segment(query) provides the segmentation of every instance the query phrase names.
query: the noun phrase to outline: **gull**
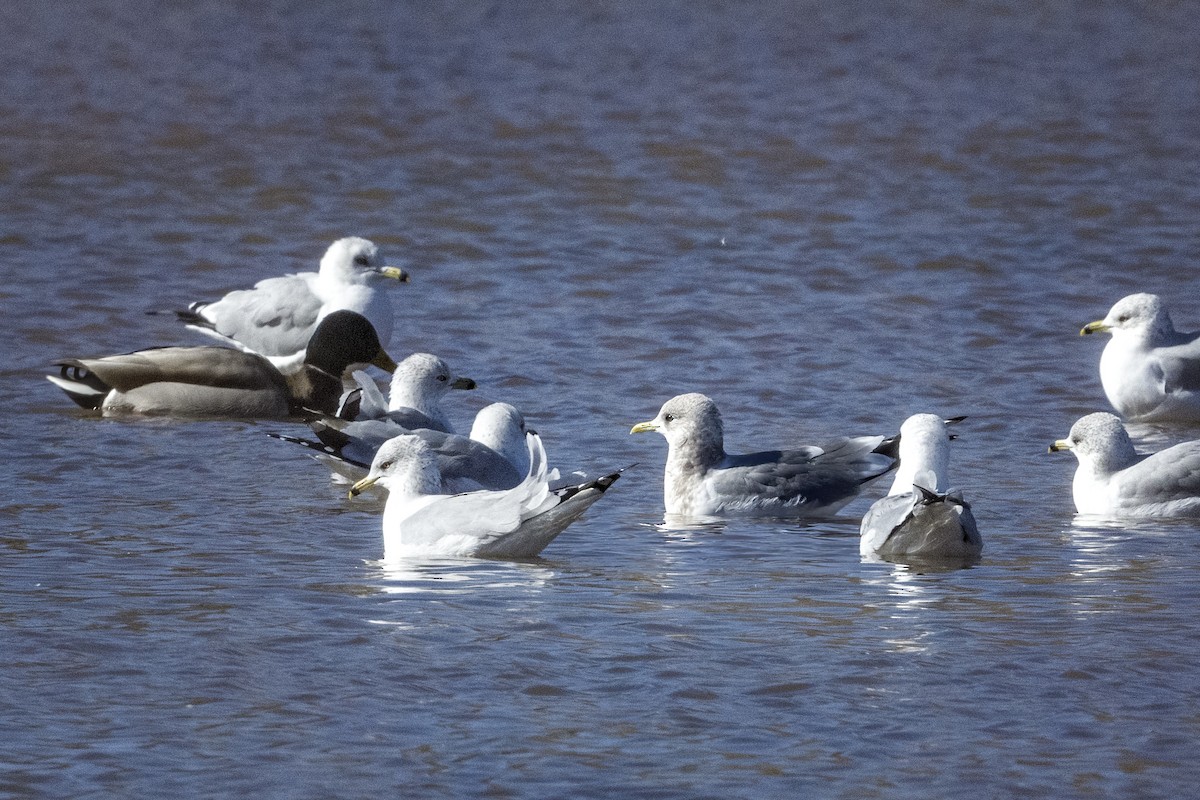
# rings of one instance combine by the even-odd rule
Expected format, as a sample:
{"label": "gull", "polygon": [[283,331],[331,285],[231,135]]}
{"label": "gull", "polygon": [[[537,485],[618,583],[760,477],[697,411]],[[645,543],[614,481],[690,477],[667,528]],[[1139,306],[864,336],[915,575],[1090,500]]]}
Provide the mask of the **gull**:
{"label": "gull", "polygon": [[1104,319],[1089,323],[1082,328],[1081,335],[1103,332],[1111,333],[1112,337],[1105,347],[1100,360],[1100,373],[1103,389],[1112,406],[1127,420],[1141,422],[1200,422],[1200,332],[1184,333],[1176,331],[1166,308],[1159,297],[1153,294],[1139,293],[1122,298],[1113,306]]}
{"label": "gull", "polygon": [[261,280],[250,289],[232,291],[217,301],[192,303],[187,310],[175,312],[190,327],[240,349],[262,355],[284,373],[298,370],[303,362],[305,349],[319,322],[335,310],[349,310],[362,314],[371,322],[382,342],[389,343],[394,323],[394,313],[389,298],[375,287],[382,279],[391,279],[403,283],[410,279],[401,268],[384,265],[375,244],[358,236],[335,240],[321,259],[318,273],[304,272]]}
{"label": "gull", "polygon": [[350,491],[351,498],[377,483],[389,491],[382,522],[385,562],[415,555],[431,555],[506,558],[531,558],[539,554],[561,531],[583,514],[620,477],[620,471],[574,486],[551,490],[548,483],[545,451],[537,434],[528,433],[526,439],[531,468],[520,485],[506,491],[480,491],[457,494],[441,493],[441,480],[433,450],[420,437],[406,433],[387,442],[377,452],[367,476],[353,485]]}
{"label": "gull", "polygon": [[[521,482],[528,471],[529,457],[525,441],[525,421],[515,408],[506,403],[494,403],[478,411],[470,437],[426,429],[410,431],[433,449],[441,479],[441,491],[448,494],[481,489],[496,490],[513,488]],[[332,470],[336,482],[354,482],[366,476],[376,453],[384,443],[398,435],[408,432],[393,422],[382,420],[348,421],[324,414],[308,421],[319,441],[272,433],[272,437],[300,445],[316,452],[315,458]],[[520,448],[520,457],[513,460],[511,442],[516,442]]]}
{"label": "gull", "polygon": [[402,360],[394,371],[389,390],[388,411],[380,418],[395,422],[407,429],[424,428],[452,433],[454,428],[441,406],[442,399],[452,390],[474,390],[478,384],[472,379],[456,375],[444,360],[434,355],[425,353],[415,353]]}
{"label": "gull", "polygon": [[1079,459],[1072,486],[1073,499],[1078,513],[1114,517],[1200,517],[1200,441],[1188,441],[1149,455],[1139,455],[1121,421],[1113,415],[1103,411],[1082,417],[1073,425],[1067,438],[1055,441],[1048,449],[1052,452],[1070,450]]}
{"label": "gull", "polygon": [[526,444],[526,422],[523,415],[513,406],[507,403],[494,402],[477,412],[469,435],[471,439],[485,445],[502,456],[522,474],[527,474],[529,467],[529,453]]}
{"label": "gull", "polygon": [[960,492],[947,488],[950,437],[947,433],[944,420],[933,414],[915,414],[901,425],[898,447],[899,459],[895,478],[887,496],[876,501],[867,512],[860,525],[860,554],[867,559],[942,559],[975,560],[982,552],[982,543],[972,511]]}
{"label": "gull", "polygon": [[267,358],[230,348],[212,346],[155,348],[93,359],[63,359],[53,363],[60,368],[60,374],[46,376],[80,406],[108,415],[127,414],[253,418],[286,418],[307,409],[330,412],[336,409],[342,390],[341,376],[352,364],[368,362],[388,371],[396,366],[382,347],[373,327],[362,315],[343,310],[327,316],[316,329],[308,346],[301,370],[284,376]]}
{"label": "gull", "polygon": [[474,380],[454,374],[444,360],[431,354],[415,353],[402,360],[394,372],[389,389],[390,399],[385,398],[372,378],[364,372],[356,371],[352,377],[357,386],[344,395],[335,415],[348,420],[379,420],[390,421],[406,431],[422,428],[454,433],[453,426],[440,404],[450,390],[473,390],[478,386]]}
{"label": "gull", "polygon": [[820,446],[805,446],[789,450],[730,455],[724,451],[722,419],[715,403],[704,394],[692,393],[675,397],[664,404],[655,419],[634,425],[630,433],[658,431],[666,438],[669,448],[665,467],[664,500],[667,514],[686,516],[714,516],[724,514],[771,516],[797,515],[808,516],[833,514],[856,496],[864,484],[884,474],[894,466],[896,460],[885,451],[890,441],[881,436],[863,436],[838,439]]}

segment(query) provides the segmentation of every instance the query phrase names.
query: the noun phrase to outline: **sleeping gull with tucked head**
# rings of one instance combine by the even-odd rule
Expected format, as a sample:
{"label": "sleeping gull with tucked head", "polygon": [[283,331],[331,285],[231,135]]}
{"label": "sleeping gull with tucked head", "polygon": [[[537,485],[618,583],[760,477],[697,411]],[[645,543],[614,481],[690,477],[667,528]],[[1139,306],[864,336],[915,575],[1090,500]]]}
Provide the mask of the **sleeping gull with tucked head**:
{"label": "sleeping gull with tucked head", "polygon": [[373,327],[361,314],[341,310],[324,318],[309,341],[301,370],[285,375],[264,357],[230,348],[213,346],[156,348],[93,359],[64,359],[54,363],[60,367],[60,376],[46,376],[80,406],[110,415],[121,414],[247,418],[285,418],[308,409],[331,413],[336,409],[342,390],[342,375],[351,365],[368,361],[388,371],[396,366],[382,347]]}
{"label": "sleeping gull with tucked head", "polygon": [[1139,455],[1121,422],[1115,415],[1099,411],[1083,417],[1073,425],[1067,438],[1056,441],[1049,448],[1051,452],[1070,450],[1079,459],[1072,486],[1074,502],[1079,513],[1115,517],[1200,517],[1200,441],[1188,441],[1150,455]]}
{"label": "sleeping gull with tucked head", "polygon": [[1153,294],[1139,293],[1122,298],[1113,306],[1104,319],[1089,323],[1082,328],[1081,335],[1103,332],[1111,333],[1112,337],[1105,347],[1100,360],[1100,373],[1103,389],[1113,407],[1127,420],[1142,422],[1200,422],[1200,332],[1184,333],[1176,331],[1166,308],[1159,297]]}
{"label": "sleeping gull with tucked head", "polygon": [[532,558],[581,515],[619,478],[619,472],[574,486],[551,490],[548,484],[545,452],[536,433],[526,436],[530,467],[525,479],[515,488],[504,491],[481,491],[450,495],[441,493],[441,479],[432,449],[418,436],[401,435],[384,444],[377,453],[367,476],[350,488],[351,498],[377,483],[389,491],[382,522],[386,562],[416,555],[431,555],[509,558]]}
{"label": "sleeping gull with tucked head", "polygon": [[665,470],[664,499],[667,514],[698,517],[731,514],[766,516],[829,516],[853,499],[864,484],[891,470],[896,460],[887,454],[884,436],[845,437],[819,446],[806,446],[789,450],[730,455],[724,451],[722,419],[714,401],[702,394],[691,392],[668,400],[654,419],[634,425],[630,433],[658,431],[666,438],[669,446]]}
{"label": "sleeping gull with tucked head", "polygon": [[934,414],[917,414],[908,418],[900,428],[898,467],[889,494],[874,503],[863,518],[860,528],[860,554],[867,559],[907,560],[975,560],[982,552],[982,541],[970,507],[959,492],[948,489],[949,436],[943,420]]}
{"label": "sleeping gull with tucked head", "polygon": [[[433,451],[441,478],[441,493],[450,494],[481,489],[496,490],[513,488],[521,482],[528,472],[529,463],[524,419],[511,404],[496,403],[479,410],[469,437],[427,429],[418,429],[410,432],[426,442]],[[347,421],[327,414],[307,421],[319,441],[275,433],[268,434],[275,438],[301,445],[318,453],[314,457],[332,471],[335,482],[354,482],[366,476],[376,453],[385,442],[408,431],[393,422],[382,420]],[[520,449],[519,457],[514,459],[514,442]]]}
{"label": "sleeping gull with tucked head", "polygon": [[299,369],[303,361],[305,349],[318,323],[334,310],[349,310],[362,314],[370,321],[385,347],[390,340],[394,323],[394,314],[390,299],[376,287],[384,278],[403,283],[409,279],[405,270],[384,264],[375,244],[366,239],[350,237],[337,240],[329,247],[321,260],[318,273],[306,272],[265,279],[250,289],[232,291],[216,302],[193,302],[186,311],[175,312],[190,327],[243,350],[265,356],[284,374]]}

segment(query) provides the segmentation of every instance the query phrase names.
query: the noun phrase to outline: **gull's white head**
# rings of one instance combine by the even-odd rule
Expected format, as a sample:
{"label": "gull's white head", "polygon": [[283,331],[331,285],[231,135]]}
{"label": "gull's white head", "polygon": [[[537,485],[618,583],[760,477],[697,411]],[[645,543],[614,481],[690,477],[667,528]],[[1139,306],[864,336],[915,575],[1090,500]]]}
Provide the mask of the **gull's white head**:
{"label": "gull's white head", "polygon": [[358,237],[347,237],[336,241],[328,248],[321,260],[319,272],[323,279],[332,279],[342,283],[364,283],[376,277],[386,277],[402,282],[408,282],[409,276],[403,269],[385,265],[378,247],[371,241]]}
{"label": "gull's white head", "polygon": [[888,494],[900,494],[913,491],[914,483],[941,494],[948,490],[949,437],[944,420],[936,415],[927,413],[911,415],[900,427],[899,460],[894,481]]}
{"label": "gull's white head", "polygon": [[516,408],[506,403],[492,403],[479,411],[476,416],[470,434],[470,438],[491,448],[503,456],[523,474],[529,469],[529,455],[526,443],[526,427],[524,418]]}
{"label": "gull's white head", "polygon": [[402,434],[384,443],[376,453],[367,476],[353,485],[349,493],[352,498],[376,484],[388,490],[390,495],[404,497],[437,494],[441,492],[441,477],[435,455],[429,446],[416,435]]}
{"label": "gull's white head", "polygon": [[1151,342],[1162,340],[1173,335],[1175,330],[1168,312],[1158,295],[1146,293],[1137,293],[1125,297],[1115,303],[1103,320],[1099,320],[1086,324],[1081,331],[1082,335],[1101,332],[1110,332],[1115,339],[1125,337],[1130,339]]}
{"label": "gull's white head", "polygon": [[1081,466],[1101,475],[1112,474],[1135,463],[1138,457],[1132,442],[1123,424],[1115,415],[1105,412],[1097,412],[1082,417],[1073,425],[1067,438],[1055,441],[1050,447],[1051,452],[1069,450],[1075,454]]}
{"label": "gull's white head", "polygon": [[470,390],[477,387],[472,379],[455,375],[445,361],[433,354],[417,353],[409,356],[399,363],[394,371],[390,387],[389,410],[393,411],[402,408],[412,408],[440,422],[447,422],[440,406],[441,400],[452,389]]}
{"label": "gull's white head", "polygon": [[677,453],[686,458],[696,458],[703,461],[715,461],[724,456],[723,443],[723,423],[717,405],[708,397],[699,393],[690,393],[677,396],[667,401],[654,419],[634,425],[630,433],[658,431],[666,438],[672,453]]}

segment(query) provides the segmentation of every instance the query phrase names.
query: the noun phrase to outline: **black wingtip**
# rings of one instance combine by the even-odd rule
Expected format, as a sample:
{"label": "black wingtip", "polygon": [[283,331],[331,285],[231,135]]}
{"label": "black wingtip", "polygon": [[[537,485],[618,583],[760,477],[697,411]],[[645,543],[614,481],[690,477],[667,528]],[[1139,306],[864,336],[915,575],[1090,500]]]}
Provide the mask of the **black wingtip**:
{"label": "black wingtip", "polygon": [[212,330],[216,330],[214,323],[199,314],[195,309],[199,304],[193,304],[193,306],[186,310],[174,310],[173,312],[179,320],[185,324],[198,327]]}
{"label": "black wingtip", "polygon": [[926,505],[940,501],[943,496],[938,493],[918,484],[914,484],[914,489],[920,494],[920,503]]}
{"label": "black wingtip", "polygon": [[553,494],[557,494],[560,503],[568,500],[581,492],[591,489],[595,489],[603,494],[620,478],[624,469],[617,471],[577,485],[563,487],[553,490]]}
{"label": "black wingtip", "polygon": [[342,420],[352,421],[356,420],[361,411],[362,393],[362,387],[351,390],[346,395],[334,415]]}
{"label": "black wingtip", "polygon": [[603,493],[616,482],[621,477],[621,473],[625,470],[621,470],[599,478],[592,482],[593,486]]}
{"label": "black wingtip", "polygon": [[890,457],[890,458],[898,460],[899,456],[899,451],[900,433],[886,438],[872,450],[872,452]]}

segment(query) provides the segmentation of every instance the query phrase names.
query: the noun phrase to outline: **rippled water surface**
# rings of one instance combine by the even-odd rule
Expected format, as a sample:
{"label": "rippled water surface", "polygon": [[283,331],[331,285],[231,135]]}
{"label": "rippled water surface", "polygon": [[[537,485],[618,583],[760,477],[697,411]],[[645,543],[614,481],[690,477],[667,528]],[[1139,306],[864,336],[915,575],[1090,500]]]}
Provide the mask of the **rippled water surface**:
{"label": "rippled water surface", "polygon": [[[1102,342],[1076,331],[1133,290],[1164,294],[1181,329],[1200,328],[1195,264],[1200,263],[1200,31],[1191,5],[1030,2],[899,4],[773,3],[35,3],[0,4],[0,245],[6,498],[0,510],[0,793],[9,796],[509,797],[1184,797],[1196,785],[1200,713],[1198,527],[1192,522],[1111,526],[1075,519],[1069,493],[1074,458],[1044,452],[1083,413],[1106,408],[1095,368]],[[51,359],[197,341],[156,310],[314,265],[329,241],[367,235],[414,276],[393,295],[400,318],[391,353],[437,352],[482,386],[450,408],[461,429],[491,399],[522,407],[560,469],[594,474],[638,462],[607,496],[533,562],[435,561],[383,568],[378,508],[347,501],[323,467],[266,432],[303,432],[295,423],[112,421],[87,417],[41,377]],[[736,521],[686,528],[663,524],[661,438],[627,434],[676,392],[708,392],[723,408],[730,451],[769,449],[843,433],[891,433],[913,411],[968,415],[952,453],[952,477],[973,503],[987,549],[973,569],[923,573],[858,560],[857,519],[886,486],[875,486],[833,522]],[[1136,429],[1148,448],[1198,435],[1197,430]]]}

